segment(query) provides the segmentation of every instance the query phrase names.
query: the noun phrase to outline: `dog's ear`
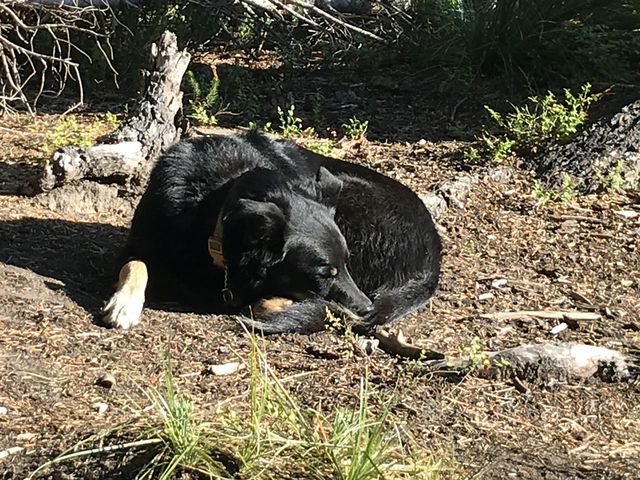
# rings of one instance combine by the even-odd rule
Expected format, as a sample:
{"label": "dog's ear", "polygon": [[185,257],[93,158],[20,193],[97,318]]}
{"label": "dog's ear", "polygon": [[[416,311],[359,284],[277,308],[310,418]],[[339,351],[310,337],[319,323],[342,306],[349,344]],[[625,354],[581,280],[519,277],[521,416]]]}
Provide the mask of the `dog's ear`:
{"label": "dog's ear", "polygon": [[271,245],[275,243],[282,243],[284,238],[284,228],[286,223],[286,219],[283,210],[272,202],[265,202],[248,199],[240,199],[238,202],[238,207],[234,215],[244,224],[245,232],[252,231],[252,235],[245,234],[245,239],[250,238],[256,241],[265,242]]}
{"label": "dog's ear", "polygon": [[320,167],[316,176],[316,191],[318,199],[320,202],[330,207],[336,207],[341,190],[343,186],[343,182],[331,173],[324,167]]}

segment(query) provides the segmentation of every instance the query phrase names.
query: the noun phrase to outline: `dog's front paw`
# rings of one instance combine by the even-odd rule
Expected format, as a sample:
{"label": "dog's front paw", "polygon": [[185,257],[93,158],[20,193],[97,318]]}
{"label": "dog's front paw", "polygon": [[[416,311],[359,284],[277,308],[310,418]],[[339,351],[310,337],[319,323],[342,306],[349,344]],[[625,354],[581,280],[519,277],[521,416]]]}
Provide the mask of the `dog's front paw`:
{"label": "dog's front paw", "polygon": [[113,295],[103,309],[103,322],[109,326],[124,329],[129,329],[139,323],[145,299],[144,295],[136,294],[126,290],[120,290],[113,294]]}

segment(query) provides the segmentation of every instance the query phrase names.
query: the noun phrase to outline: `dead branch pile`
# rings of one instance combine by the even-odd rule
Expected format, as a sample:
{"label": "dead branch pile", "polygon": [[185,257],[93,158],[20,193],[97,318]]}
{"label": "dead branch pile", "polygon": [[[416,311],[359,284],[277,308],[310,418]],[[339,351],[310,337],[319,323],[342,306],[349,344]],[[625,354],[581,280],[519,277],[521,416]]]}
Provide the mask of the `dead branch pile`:
{"label": "dead branch pile", "polygon": [[89,58],[89,54],[79,45],[75,38],[80,35],[92,40],[108,61],[111,55],[108,39],[102,31],[102,20],[105,13],[109,11],[108,3],[76,5],[65,5],[60,2],[37,2],[22,0],[0,0],[0,112],[8,110],[17,104],[27,108],[32,114],[39,99],[43,94],[56,96],[62,92],[70,81],[75,82],[79,91],[78,104],[82,103],[83,89],[79,63],[73,59],[79,55]]}

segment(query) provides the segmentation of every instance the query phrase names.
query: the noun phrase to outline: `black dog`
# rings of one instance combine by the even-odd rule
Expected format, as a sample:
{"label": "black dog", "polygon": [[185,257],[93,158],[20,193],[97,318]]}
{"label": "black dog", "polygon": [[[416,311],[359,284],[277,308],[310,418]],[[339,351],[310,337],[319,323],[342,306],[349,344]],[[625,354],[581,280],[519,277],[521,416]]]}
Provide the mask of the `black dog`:
{"label": "black dog", "polygon": [[139,322],[147,285],[163,299],[171,298],[214,313],[239,314],[252,306],[250,323],[266,333],[322,331],[327,309],[352,312],[358,319],[360,332],[399,318],[424,305],[436,289],[440,272],[441,244],[430,214],[417,196],[405,186],[368,168],[319,155],[290,143],[252,132],[236,136],[214,136],[183,141],[172,147],[156,164],[134,217],[118,287],[104,309],[106,323],[126,329]]}

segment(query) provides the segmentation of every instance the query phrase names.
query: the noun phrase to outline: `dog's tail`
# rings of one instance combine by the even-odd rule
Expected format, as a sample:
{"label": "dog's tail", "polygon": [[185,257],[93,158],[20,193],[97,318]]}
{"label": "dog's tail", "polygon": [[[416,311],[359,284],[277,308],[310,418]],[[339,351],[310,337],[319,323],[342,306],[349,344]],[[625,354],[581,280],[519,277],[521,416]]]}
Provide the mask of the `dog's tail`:
{"label": "dog's tail", "polygon": [[386,324],[395,321],[404,316],[424,306],[433,295],[437,288],[439,275],[437,271],[431,271],[422,274],[407,281],[400,286],[391,288],[383,287],[377,290],[373,295],[374,310],[363,321],[364,329],[369,331],[373,329],[378,325]]}

